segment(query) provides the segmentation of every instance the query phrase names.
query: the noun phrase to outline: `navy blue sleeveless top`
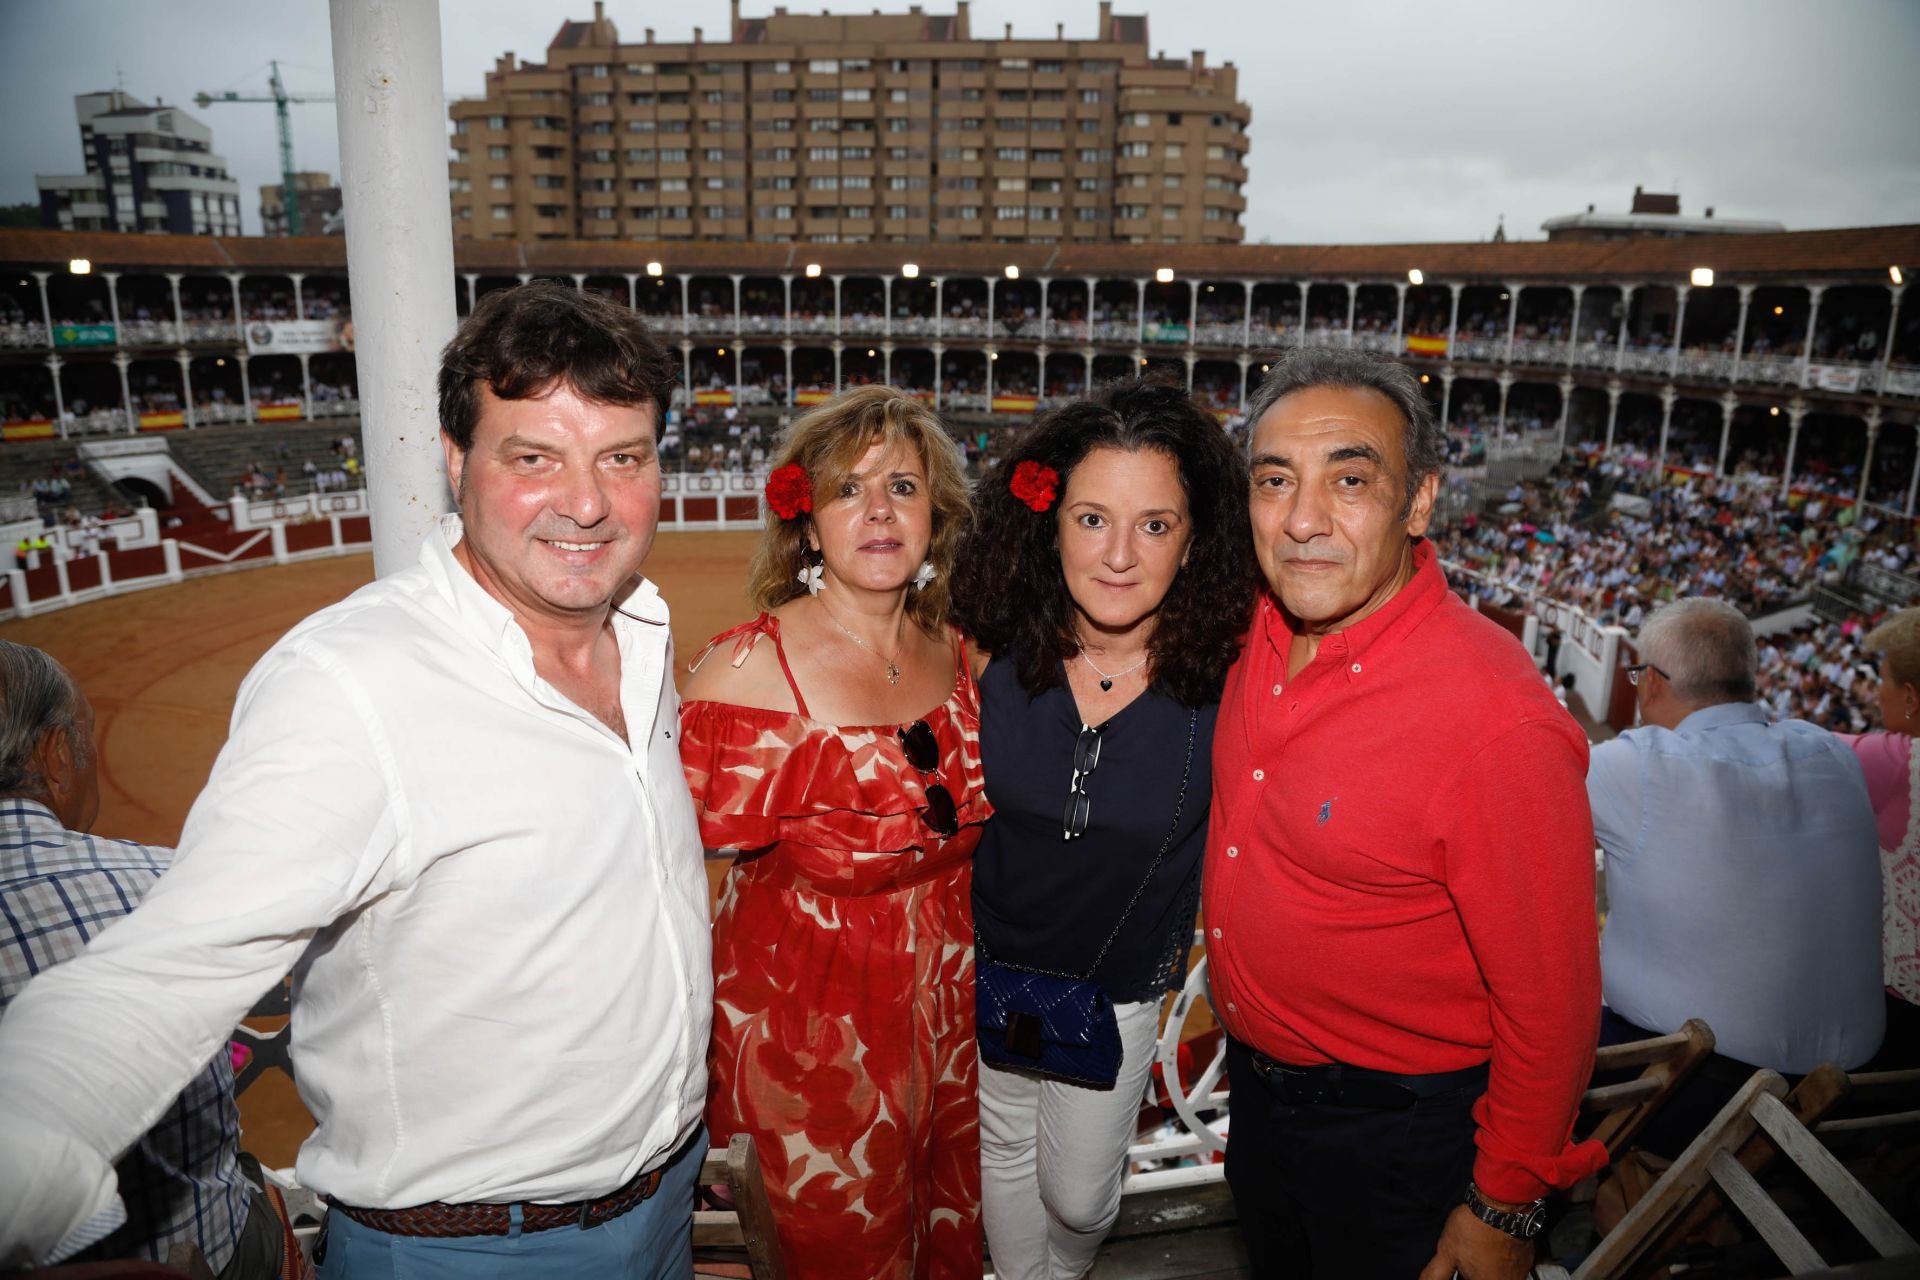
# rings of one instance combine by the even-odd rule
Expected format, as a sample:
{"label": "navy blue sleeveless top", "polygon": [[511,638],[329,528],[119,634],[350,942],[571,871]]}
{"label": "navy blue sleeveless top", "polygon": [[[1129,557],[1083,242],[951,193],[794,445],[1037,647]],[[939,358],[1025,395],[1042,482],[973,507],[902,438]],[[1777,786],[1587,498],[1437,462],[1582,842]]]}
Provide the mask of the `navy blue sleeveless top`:
{"label": "navy blue sleeveless top", "polygon": [[[1064,683],[1032,697],[1022,688],[1011,660],[995,659],[980,678],[981,745],[986,791],[995,811],[975,855],[973,891],[976,930],[990,959],[1074,976],[1085,972],[1114,928],[1168,833],[1179,791],[1192,709],[1151,687],[1105,724],[1098,765],[1082,784],[1092,803],[1085,835],[1069,840],[1063,836],[1063,817],[1073,773],[1074,744],[1083,726],[1072,693]],[[1211,791],[1211,744],[1219,708],[1216,702],[1199,709],[1186,794],[1172,844],[1094,977],[1117,1003],[1151,1000],[1185,980],[1185,960],[1195,921]]]}

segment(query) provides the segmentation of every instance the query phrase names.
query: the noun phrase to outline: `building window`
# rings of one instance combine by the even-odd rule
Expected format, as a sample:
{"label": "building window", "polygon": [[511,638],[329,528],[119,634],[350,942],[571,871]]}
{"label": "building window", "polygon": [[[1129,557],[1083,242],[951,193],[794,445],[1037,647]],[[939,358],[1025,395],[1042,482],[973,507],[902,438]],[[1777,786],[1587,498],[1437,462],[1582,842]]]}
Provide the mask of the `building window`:
{"label": "building window", "polygon": [[708,205],[703,208],[704,217],[710,220],[720,220],[728,217],[728,210],[723,206]]}
{"label": "building window", "polygon": [[999,220],[1025,220],[1027,213],[1026,206],[995,206],[995,217]]}
{"label": "building window", "polygon": [[1094,118],[1083,118],[1078,121],[1078,131],[1084,133],[1098,133],[1101,129],[1101,122]]}
{"label": "building window", "polygon": [[794,157],[794,149],[790,147],[778,147],[773,149],[772,159],[777,162],[791,162]]}
{"label": "building window", "polygon": [[837,161],[839,157],[838,148],[834,147],[809,147],[808,156],[810,162]]}
{"label": "building window", "polygon": [[1004,162],[1024,162],[1026,158],[1026,149],[1017,147],[1004,147],[996,149],[995,159]]}
{"label": "building window", "polygon": [[688,150],[680,148],[671,148],[669,149],[662,149],[658,152],[661,163],[688,163]]}
{"label": "building window", "polygon": [[831,175],[816,175],[808,178],[807,183],[809,189],[818,190],[837,190],[839,186],[839,177]]}
{"label": "building window", "polygon": [[510,183],[509,177],[505,175],[495,175],[490,178],[489,183],[490,188],[494,190],[505,190],[509,189]]}
{"label": "building window", "polygon": [[1057,222],[1061,220],[1061,210],[1057,207],[1049,207],[1035,206],[1028,209],[1029,220]]}
{"label": "building window", "polygon": [[1184,150],[1182,143],[1170,142],[1165,145],[1164,154],[1167,159],[1179,159],[1183,157]]}
{"label": "building window", "polygon": [[871,90],[867,88],[848,88],[841,90],[840,99],[845,102],[870,102],[872,95]]}
{"label": "building window", "polygon": [[625,152],[626,162],[630,164],[652,164],[656,162],[656,151],[649,149],[631,149]]}
{"label": "building window", "polygon": [[953,210],[953,216],[962,220],[979,220],[981,211],[979,206],[959,206]]}
{"label": "building window", "polygon": [[673,220],[688,220],[691,215],[691,207],[684,205],[663,207],[660,212],[661,217]]}
{"label": "building window", "polygon": [[996,189],[1003,192],[1014,191],[1023,191],[1027,189],[1027,184],[1025,178],[1011,177],[1002,177],[997,180]]}
{"label": "building window", "polygon": [[872,147],[847,147],[842,149],[842,160],[847,161],[868,161],[872,159]]}
{"label": "building window", "polygon": [[913,215],[909,206],[892,205],[887,207],[887,218],[891,220],[907,220]]}
{"label": "building window", "polygon": [[1076,190],[1083,192],[1097,192],[1101,185],[1099,178],[1083,177],[1076,180]]}
{"label": "building window", "polygon": [[690,188],[687,178],[666,178],[660,180],[659,189],[665,192],[685,192]]}
{"label": "building window", "polygon": [[888,131],[895,133],[911,131],[915,122],[905,117],[889,117],[888,122]]}
{"label": "building window", "polygon": [[602,207],[591,210],[589,216],[593,221],[612,221],[615,216],[615,209]]}
{"label": "building window", "polygon": [[1163,220],[1173,221],[1178,219],[1181,214],[1181,208],[1178,206],[1163,206],[1162,211]]}
{"label": "building window", "polygon": [[1035,164],[1060,164],[1063,159],[1063,153],[1057,149],[1038,149],[1033,152],[1032,159]]}
{"label": "building window", "polygon": [[704,180],[705,188],[709,190],[723,190],[726,186],[726,179],[719,177],[709,177]]}
{"label": "building window", "polygon": [[1081,207],[1076,210],[1076,220],[1083,222],[1089,222],[1098,221],[1101,212],[1096,208],[1090,207]]}
{"label": "building window", "polygon": [[710,163],[720,163],[725,161],[725,151],[720,148],[706,148],[703,153],[703,159]]}
{"label": "building window", "polygon": [[872,181],[870,176],[862,175],[846,175],[841,180],[842,189],[861,190],[871,189]]}
{"label": "building window", "polygon": [[817,74],[837,74],[840,69],[839,59],[812,59],[808,65],[808,71]]}
{"label": "building window", "polygon": [[1130,142],[1120,145],[1119,154],[1121,158],[1144,158],[1150,155],[1150,144],[1143,142]]}
{"label": "building window", "polygon": [[870,59],[859,58],[861,59],[844,59],[841,63],[841,69],[847,72],[866,72],[872,70],[872,65]]}
{"label": "building window", "polygon": [[772,218],[789,221],[795,217],[794,206],[788,205],[778,205],[772,207]]}
{"label": "building window", "polygon": [[492,216],[495,220],[509,220],[512,216],[512,209],[510,205],[494,205],[491,210]]}
{"label": "building window", "polygon": [[1096,88],[1090,88],[1080,90],[1080,102],[1087,104],[1098,104],[1102,99],[1102,92]]}
{"label": "building window", "polygon": [[507,125],[506,117],[497,115],[487,116],[487,128],[497,130],[505,129]]}

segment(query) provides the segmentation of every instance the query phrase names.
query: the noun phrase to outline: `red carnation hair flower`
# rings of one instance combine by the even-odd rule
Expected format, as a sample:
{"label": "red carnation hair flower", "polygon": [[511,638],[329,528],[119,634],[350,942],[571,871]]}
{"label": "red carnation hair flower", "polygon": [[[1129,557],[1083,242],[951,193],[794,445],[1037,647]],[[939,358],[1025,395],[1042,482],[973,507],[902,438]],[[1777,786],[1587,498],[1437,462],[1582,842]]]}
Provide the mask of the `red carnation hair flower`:
{"label": "red carnation hair flower", "polygon": [[797,463],[790,463],[776,469],[769,475],[765,488],[765,494],[769,507],[783,520],[791,520],[802,514],[813,511],[813,503],[811,483],[804,468]]}
{"label": "red carnation hair flower", "polygon": [[1033,460],[1024,460],[1014,468],[1009,487],[1014,497],[1036,513],[1043,513],[1051,508],[1057,496],[1058,473],[1052,468]]}

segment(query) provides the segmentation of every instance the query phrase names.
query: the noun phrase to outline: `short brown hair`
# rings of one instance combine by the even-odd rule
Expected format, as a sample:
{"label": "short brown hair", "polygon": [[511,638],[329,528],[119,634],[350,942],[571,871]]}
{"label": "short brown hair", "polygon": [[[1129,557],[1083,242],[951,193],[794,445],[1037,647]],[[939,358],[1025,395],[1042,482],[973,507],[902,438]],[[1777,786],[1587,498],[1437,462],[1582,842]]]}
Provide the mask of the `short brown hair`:
{"label": "short brown hair", "polygon": [[484,384],[500,400],[518,400],[541,396],[563,382],[585,399],[620,406],[653,405],[657,440],[675,381],[675,363],[634,311],[599,295],[551,281],[537,281],[485,294],[444,350],[438,380],[441,431],[463,452],[471,447],[480,407],[478,388]]}
{"label": "short brown hair", "polygon": [[[792,424],[769,463],[770,470],[791,463],[802,466],[816,495],[835,493],[875,443],[904,444],[913,450],[924,466],[932,510],[932,525],[928,559],[937,575],[927,587],[909,592],[907,611],[923,628],[936,632],[947,620],[954,553],[970,522],[971,508],[957,447],[930,408],[907,393],[889,386],[870,386],[848,391],[807,412]],[[748,594],[755,607],[768,611],[798,596],[804,589],[797,579],[807,545],[810,517],[783,520],[769,508],[764,531],[749,568]]]}
{"label": "short brown hair", "polygon": [[1863,638],[1862,645],[1867,652],[1884,656],[1887,662],[1887,673],[1897,684],[1910,684],[1920,688],[1920,607],[1909,607],[1897,611],[1888,616]]}

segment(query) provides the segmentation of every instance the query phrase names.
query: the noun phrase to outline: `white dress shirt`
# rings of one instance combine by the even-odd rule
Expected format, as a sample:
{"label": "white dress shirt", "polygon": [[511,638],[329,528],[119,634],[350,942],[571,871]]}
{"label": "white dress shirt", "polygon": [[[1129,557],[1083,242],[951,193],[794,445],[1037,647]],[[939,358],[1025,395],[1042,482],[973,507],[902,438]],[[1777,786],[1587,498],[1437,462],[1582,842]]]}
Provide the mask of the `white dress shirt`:
{"label": "white dress shirt", "polygon": [[242,684],[227,743],[187,821],[174,867],[142,905],[79,957],[30,984],[0,1026],[0,1259],[26,1239],[45,1247],[112,1209],[110,1162],[147,1127],[271,984],[293,969],[292,1053],[301,1093],[318,1124],[296,1163],[303,1185],[360,1207],[404,1207],[430,1201],[566,1201],[600,1196],[663,1162],[700,1124],[712,998],[706,880],[696,822],[679,761],[667,609],[653,586],[638,578],[614,611],[627,742],[539,677],[525,633],[450,555],[461,523],[449,516],[419,562],[306,619],[270,650]]}

